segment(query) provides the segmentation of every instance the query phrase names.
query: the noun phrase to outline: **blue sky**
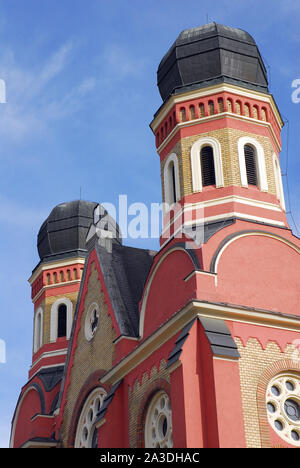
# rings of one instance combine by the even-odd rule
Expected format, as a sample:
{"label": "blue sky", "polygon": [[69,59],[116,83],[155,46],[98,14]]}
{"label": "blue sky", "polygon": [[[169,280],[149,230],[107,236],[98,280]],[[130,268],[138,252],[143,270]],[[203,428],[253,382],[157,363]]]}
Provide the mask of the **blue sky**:
{"label": "blue sky", "polygon": [[[80,198],[93,201],[117,203],[119,194],[128,194],[129,203],[138,201],[148,204],[161,201],[159,162],[149,124],[161,101],[156,85],[156,72],[159,61],[182,30],[204,24],[209,20],[244,29],[254,36],[270,72],[270,89],[284,117],[289,120],[289,152],[288,177],[292,212],[300,230],[300,211],[298,203],[300,193],[299,126],[300,104],[292,103],[292,80],[300,79],[299,36],[300,3],[294,0],[212,0],[208,1],[148,0],[0,0],[0,77],[7,85],[7,103],[0,105],[0,232],[2,267],[0,271],[1,289],[0,338],[6,342],[7,364],[0,364],[0,448],[8,445],[11,420],[20,389],[26,381],[31,358],[33,310],[27,280],[38,261],[36,239],[40,225],[56,204]],[[283,131],[282,171],[286,170],[287,152],[287,126]],[[156,240],[136,240],[128,244],[158,249]]]}

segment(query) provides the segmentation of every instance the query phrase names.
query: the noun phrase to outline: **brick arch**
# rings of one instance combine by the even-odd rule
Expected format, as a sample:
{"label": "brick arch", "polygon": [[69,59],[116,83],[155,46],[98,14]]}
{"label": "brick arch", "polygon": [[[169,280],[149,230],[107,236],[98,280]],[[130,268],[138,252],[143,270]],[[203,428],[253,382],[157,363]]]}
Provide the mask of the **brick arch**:
{"label": "brick arch", "polygon": [[70,427],[68,436],[67,441],[67,448],[72,448],[74,447],[77,428],[78,423],[80,416],[82,410],[86,400],[91,392],[97,387],[102,388],[108,393],[109,389],[110,389],[108,385],[99,384],[99,379],[107,372],[103,370],[98,370],[91,374],[86,381],[82,387],[77,398],[70,423]]}
{"label": "brick arch", "polygon": [[136,448],[145,448],[145,425],[147,413],[149,407],[153,397],[158,392],[162,390],[166,392],[171,400],[170,395],[170,385],[165,379],[159,378],[152,382],[148,387],[141,401],[139,410],[138,415],[137,425],[136,442]]}
{"label": "brick arch", "polygon": [[266,369],[260,377],[258,383],[256,396],[259,422],[261,440],[261,444],[262,448],[271,448],[270,437],[269,424],[267,415],[266,404],[266,393],[269,382],[276,376],[282,373],[287,372],[296,372],[300,374],[300,360],[298,363],[296,360],[288,359],[284,359],[273,363]]}

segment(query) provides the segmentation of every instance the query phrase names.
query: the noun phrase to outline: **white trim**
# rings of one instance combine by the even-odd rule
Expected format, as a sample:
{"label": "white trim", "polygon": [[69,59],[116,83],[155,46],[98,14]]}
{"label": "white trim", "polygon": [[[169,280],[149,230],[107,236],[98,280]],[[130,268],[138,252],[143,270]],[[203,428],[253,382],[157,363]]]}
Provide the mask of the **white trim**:
{"label": "white trim", "polygon": [[[245,97],[259,101],[263,103],[269,103],[281,127],[283,126],[283,123],[275,103],[273,96],[270,94],[261,93],[256,91],[246,90],[240,87],[232,85],[223,85],[218,87],[214,86],[208,87],[205,90],[189,91],[178,96],[172,96],[168,101],[163,107],[159,113],[153,120],[150,125],[150,126],[155,133],[159,127],[164,119],[170,111],[174,105],[184,102],[196,99],[200,99],[207,96],[214,96],[214,95],[222,92],[226,92]],[[263,120],[258,122],[264,122]]]}
{"label": "white trim", "polygon": [[285,202],[284,193],[282,181],[282,175],[280,166],[279,161],[277,156],[274,152],[273,155],[273,162],[274,174],[276,190],[276,195],[280,203],[283,210],[286,211],[286,207]]}
{"label": "white trim", "polygon": [[259,217],[252,215],[247,214],[238,212],[229,212],[231,213],[226,213],[214,216],[188,221],[180,225],[176,231],[169,236],[166,240],[160,247],[161,251],[165,245],[180,232],[182,232],[184,227],[191,226],[199,224],[202,225],[209,222],[221,220],[224,220],[235,217],[240,218],[246,220],[251,220],[258,221],[263,223],[281,227],[285,227],[285,223],[277,220]]}
{"label": "white trim", "polygon": [[245,156],[244,147],[249,144],[249,145],[254,147],[256,155],[256,163],[258,179],[259,187],[261,191],[268,192],[268,183],[267,179],[266,170],[265,157],[263,148],[259,142],[255,139],[249,136],[244,136],[246,137],[241,137],[238,141],[238,151],[240,171],[241,183],[243,187],[248,187],[247,175],[246,171]]}
{"label": "white trim", "polygon": [[66,305],[67,309],[67,316],[66,335],[66,339],[70,338],[71,329],[72,325],[72,315],[73,305],[71,301],[67,298],[64,297],[57,299],[53,304],[51,308],[50,327],[50,342],[54,342],[57,340],[58,314],[58,310],[59,306],[63,304]]}
{"label": "white trim", "polygon": [[204,137],[197,140],[192,146],[190,155],[191,159],[191,163],[192,179],[193,192],[202,192],[202,182],[201,159],[201,150],[204,146],[208,146],[212,147],[214,160],[215,172],[216,186],[217,188],[225,186],[224,185],[223,170],[222,163],[221,146],[218,140],[212,137]]}
{"label": "white trim", "polygon": [[153,280],[157,270],[161,264],[166,258],[169,255],[179,250],[184,252],[187,256],[188,255],[186,251],[183,247],[175,245],[172,249],[164,253],[155,266],[149,277],[144,289],[144,292],[141,301],[140,318],[139,331],[139,335],[141,339],[143,337],[144,325],[145,315],[147,303],[148,298],[152,283]]}
{"label": "white trim", "polygon": [[166,342],[174,336],[188,323],[195,317],[202,317],[213,318],[249,324],[258,325],[269,328],[273,328],[292,331],[300,333],[300,321],[299,317],[295,315],[294,317],[268,311],[248,309],[236,306],[229,306],[204,302],[200,300],[194,300],[189,303],[170,318],[151,335],[110,370],[100,379],[101,383],[108,383],[115,384],[139,364],[150,356]]}
{"label": "white trim", "polygon": [[31,386],[29,386],[24,392],[19,401],[16,408],[13,420],[9,446],[11,448],[13,448],[14,443],[15,431],[18,418],[20,409],[26,396],[30,391],[34,391],[38,393],[37,389],[35,387]]}
{"label": "white trim", "polygon": [[158,147],[156,151],[160,154],[161,152],[177,132],[181,128],[197,125],[208,121],[220,119],[224,117],[229,117],[233,119],[240,120],[244,120],[255,123],[255,124],[260,126],[267,127],[270,131],[273,138],[275,144],[279,151],[281,151],[281,143],[278,139],[272,125],[269,121],[265,121],[252,118],[244,115],[238,114],[231,112],[224,112],[222,113],[214,114],[196,119],[190,120],[183,122],[178,122],[177,124]]}
{"label": "white trim", "polygon": [[171,153],[167,158],[164,167],[164,198],[165,203],[169,206],[173,205],[174,202],[171,196],[171,192],[173,192],[173,188],[170,184],[170,176],[169,169],[170,163],[174,163],[175,183],[175,189],[176,193],[174,194],[175,198],[175,204],[181,197],[180,190],[179,167],[178,161],[178,157],[175,153]]}
{"label": "white trim", "polygon": [[[39,265],[28,280],[31,286],[33,283],[37,278],[40,274],[41,272],[54,269],[58,269],[64,267],[80,264],[84,265],[85,264],[85,260],[83,257],[79,257],[74,259],[57,262],[48,262],[44,264]],[[55,284],[58,285],[59,283]]]}
{"label": "white trim", "polygon": [[204,209],[215,206],[230,203],[238,203],[259,208],[279,212],[283,212],[278,206],[273,204],[239,196],[231,195],[217,199],[213,199],[200,202],[196,203],[184,204],[183,208],[176,214],[168,224],[163,227],[162,233],[170,229],[171,225],[173,225],[176,221],[182,217],[184,219],[185,213],[191,211],[195,210]]}
{"label": "white trim", "polygon": [[[34,324],[34,342],[33,351],[34,353],[38,351],[41,347],[43,344],[43,308],[39,307],[35,313]],[[38,328],[39,325],[39,330]]]}
{"label": "white trim", "polygon": [[227,248],[229,245],[235,241],[244,237],[253,236],[258,236],[267,237],[278,240],[279,241],[291,248],[299,254],[300,254],[300,248],[293,244],[289,241],[275,234],[268,233],[261,231],[255,231],[253,232],[241,233],[241,234],[234,237],[227,242],[218,253],[215,263],[215,269],[214,273],[218,274],[217,273],[218,264],[223,253]]}
{"label": "white trim", "polygon": [[[65,348],[57,351],[52,351],[43,353],[38,359],[31,364],[30,369],[31,370],[35,367],[36,367],[38,363],[42,360],[49,358],[51,358],[66,355],[68,350],[69,349]],[[41,369],[51,367],[53,367],[53,364],[52,364],[48,366],[43,366],[38,369],[32,376]],[[59,364],[55,364],[55,366],[64,366],[64,363],[57,363]]]}

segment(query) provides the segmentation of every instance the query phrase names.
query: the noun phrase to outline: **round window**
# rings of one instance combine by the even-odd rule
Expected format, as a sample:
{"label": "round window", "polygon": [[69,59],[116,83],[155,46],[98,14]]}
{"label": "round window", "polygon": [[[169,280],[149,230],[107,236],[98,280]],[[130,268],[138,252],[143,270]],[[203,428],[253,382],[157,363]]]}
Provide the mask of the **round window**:
{"label": "round window", "polygon": [[88,397],[85,403],[80,416],[77,429],[75,441],[75,448],[96,448],[98,444],[97,437],[97,430],[95,424],[99,412],[105,398],[106,394],[105,390],[101,388],[96,388]]}
{"label": "round window", "polygon": [[280,375],[273,379],[269,384],[267,389],[266,400],[268,419],[271,426],[280,437],[292,445],[300,447],[300,383],[299,378],[295,375]]}
{"label": "round window", "polygon": [[163,391],[156,394],[151,402],[147,413],[145,427],[145,446],[148,448],[173,448],[172,431],[172,417],[170,400],[167,394]]}
{"label": "round window", "polygon": [[86,315],[85,324],[85,336],[88,341],[91,341],[95,335],[99,324],[99,307],[97,303],[92,303],[89,307]]}

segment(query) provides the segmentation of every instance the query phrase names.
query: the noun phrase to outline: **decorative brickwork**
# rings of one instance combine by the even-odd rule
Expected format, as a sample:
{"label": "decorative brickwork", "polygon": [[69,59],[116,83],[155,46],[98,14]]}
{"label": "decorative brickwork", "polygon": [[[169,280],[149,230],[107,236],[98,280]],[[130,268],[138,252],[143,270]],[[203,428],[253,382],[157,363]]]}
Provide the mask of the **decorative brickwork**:
{"label": "decorative brickwork", "polygon": [[[88,282],[88,291],[85,297],[84,304],[84,308],[80,320],[80,329],[78,334],[70,383],[68,388],[67,399],[64,411],[64,417],[62,429],[62,434],[63,445],[67,445],[68,441],[68,434],[71,428],[71,422],[74,417],[75,406],[81,391],[89,376],[100,369],[105,371],[109,370],[112,366],[115,351],[113,343],[116,337],[112,325],[112,321],[107,312],[107,306],[104,301],[104,295],[101,291],[101,285],[98,277],[98,273],[93,263],[91,269],[91,273]],[[86,314],[90,305],[95,301],[99,306],[99,324],[94,337],[91,341],[87,341],[85,334],[85,324]]]}
{"label": "decorative brickwork", "polygon": [[[192,184],[191,161],[191,148],[194,143],[201,138],[208,137],[212,137],[218,140],[221,146],[224,181],[224,186],[242,186],[241,182],[239,161],[238,156],[238,140],[243,137],[250,136],[255,139],[260,143],[264,150],[266,169],[268,184],[268,192],[276,196],[276,190],[273,160],[274,149],[269,138],[248,132],[227,127],[199,134],[181,139],[169,153],[176,153],[178,157],[180,178],[180,188],[181,194],[185,196],[193,193]],[[162,189],[164,195],[164,188],[163,173],[165,160],[161,162]]]}
{"label": "decorative brickwork", "polygon": [[269,342],[264,350],[256,338],[250,338],[245,347],[237,337],[235,340],[241,357],[239,361],[244,418],[247,447],[252,448],[270,447],[269,428],[266,412],[266,388],[269,381],[275,375],[285,370],[293,371],[297,370],[300,371],[300,365],[293,360],[295,349],[294,345],[288,344],[283,354],[276,342]]}
{"label": "decorative brickwork", "polygon": [[149,406],[152,396],[159,390],[163,390],[169,393],[170,380],[168,371],[165,370],[166,364],[165,360],[162,360],[158,371],[155,365],[151,370],[149,377],[147,372],[143,375],[141,384],[137,381],[134,383],[133,388],[129,390],[129,439],[131,448],[139,448],[144,447],[144,434],[145,420],[148,406]]}
{"label": "decorative brickwork", "polygon": [[41,305],[44,311],[43,320],[43,344],[47,344],[50,343],[50,335],[51,313],[51,308],[54,303],[59,299],[61,298],[65,298],[69,299],[72,303],[73,309],[73,316],[76,305],[78,294],[78,292],[74,292],[72,293],[68,293],[60,295],[51,296],[46,298]]}

